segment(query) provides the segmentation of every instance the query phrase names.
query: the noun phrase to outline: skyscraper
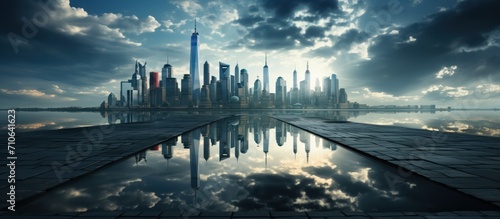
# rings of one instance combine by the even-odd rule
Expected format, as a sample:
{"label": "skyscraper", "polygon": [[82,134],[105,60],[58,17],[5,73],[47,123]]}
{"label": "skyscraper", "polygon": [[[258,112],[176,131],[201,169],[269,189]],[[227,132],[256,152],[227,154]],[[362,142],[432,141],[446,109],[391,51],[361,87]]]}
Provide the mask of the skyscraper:
{"label": "skyscraper", "polygon": [[339,103],[348,103],[348,99],[347,94],[344,88],[340,88],[339,93]]}
{"label": "skyscraper", "polygon": [[230,71],[230,66],[227,64],[220,62],[219,63],[219,76],[221,84],[221,96],[219,97],[220,99],[223,103],[227,103],[229,99],[231,91]]}
{"label": "skyscraper", "polygon": [[243,85],[244,90],[245,94],[244,93],[245,97],[249,97],[248,90],[249,88],[248,73],[246,69],[241,69],[240,73],[241,75],[239,84],[240,83],[244,84]]}
{"label": "skyscraper", "polygon": [[261,80],[257,79],[256,80],[254,83],[254,101],[256,102],[260,101],[261,95],[262,86],[260,81]]}
{"label": "skyscraper", "polygon": [[150,106],[158,106],[162,105],[165,100],[166,102],[165,95],[166,91],[162,88],[160,86],[160,77],[159,72],[150,72],[150,91],[149,100]]}
{"label": "skyscraper", "polygon": [[294,69],[293,74],[293,85],[290,96],[290,103],[293,104],[298,103],[299,101],[299,91],[298,86],[297,73],[296,69]]}
{"label": "skyscraper", "polygon": [[277,82],[276,80],[275,94],[276,98],[275,105],[276,108],[284,108],[286,104],[286,82],[282,77],[278,77]]}
{"label": "skyscraper", "polygon": [[163,83],[162,81],[163,86],[165,86],[164,84],[166,80],[164,79],[169,78],[171,78],[173,74],[172,65],[169,64],[169,61],[167,57],[167,63],[163,66],[162,71],[162,79]]}
{"label": "skyscraper", "polygon": [[233,90],[234,95],[238,96],[238,83],[240,83],[240,74],[238,62],[235,67],[235,72],[234,74],[235,78]]}
{"label": "skyscraper", "polygon": [[339,103],[339,83],[336,74],[332,74],[331,77],[331,99],[333,104],[335,104]]}
{"label": "skyscraper", "polygon": [[148,78],[146,72],[146,68],[147,62],[145,62],[143,66],[141,63],[137,62],[138,66],[138,71],[142,81],[141,90],[141,91],[137,93],[141,93],[141,97],[138,101],[142,104],[146,104],[148,103],[149,89],[149,83]]}
{"label": "skyscraper", "polygon": [[305,89],[306,89],[305,92],[305,98],[309,99],[310,97],[311,84],[310,73],[308,66],[309,66],[307,61],[307,66],[305,74],[305,82],[306,80]]}
{"label": "skyscraper", "polygon": [[293,88],[298,88],[297,73],[296,69],[294,69],[293,74]]}
{"label": "skyscraper", "polygon": [[199,75],[198,58],[199,46],[198,35],[196,28],[196,19],[195,22],[195,27],[191,37],[191,42],[190,63],[190,69],[191,83],[193,98],[193,104],[196,105],[198,104],[200,92],[200,82]]}
{"label": "skyscraper", "polygon": [[191,84],[192,81],[190,77],[190,74],[184,74],[184,76],[182,80],[181,81],[181,104],[184,105],[190,105],[192,102],[192,94],[193,90],[190,88],[192,87]]}
{"label": "skyscraper", "polygon": [[263,89],[267,91],[268,94],[270,92],[269,85],[269,71],[267,63],[267,54],[266,52],[265,59],[265,64],[263,68]]}
{"label": "skyscraper", "polygon": [[204,69],[203,73],[204,77],[204,84],[202,85],[209,85],[210,83],[210,75],[209,64],[207,60],[204,64]]}

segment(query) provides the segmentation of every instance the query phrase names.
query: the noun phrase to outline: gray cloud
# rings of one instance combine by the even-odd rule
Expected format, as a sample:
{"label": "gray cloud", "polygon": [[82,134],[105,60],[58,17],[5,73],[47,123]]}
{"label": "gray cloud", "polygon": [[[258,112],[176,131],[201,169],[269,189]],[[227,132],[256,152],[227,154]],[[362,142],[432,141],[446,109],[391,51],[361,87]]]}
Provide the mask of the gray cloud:
{"label": "gray cloud", "polygon": [[[498,70],[500,66],[498,55],[499,50],[497,38],[500,25],[500,15],[494,10],[500,6],[500,1],[462,1],[453,9],[428,16],[425,21],[413,24],[399,29],[399,34],[382,35],[374,38],[368,51],[371,60],[360,63],[359,67],[354,69],[350,73],[355,78],[364,79],[364,85],[371,87],[378,91],[382,91],[400,95],[420,89],[424,85],[428,85],[433,82],[436,73],[445,66],[458,65],[460,70],[454,76],[449,78],[450,87],[465,83],[470,83],[472,79],[494,73],[493,81],[498,81]],[[410,37],[417,39],[409,42]]]}
{"label": "gray cloud", "polygon": [[[336,1],[294,1],[272,0],[264,0],[259,4],[260,10],[257,10],[255,7],[250,10],[252,13],[260,11],[259,15],[252,14],[250,15],[240,11],[240,19],[235,22],[246,28],[248,33],[240,39],[233,41],[229,47],[232,48],[243,46],[257,50],[276,50],[302,48],[314,45],[314,40],[325,37],[325,31],[329,30],[333,22],[330,22],[322,27],[315,24],[322,18],[333,18],[338,16],[342,13],[339,8],[339,3]],[[296,26],[293,22],[299,20],[308,22],[310,26],[303,30],[302,27]],[[303,10],[309,16],[300,16],[296,13]],[[305,30],[305,35],[300,32]]]}

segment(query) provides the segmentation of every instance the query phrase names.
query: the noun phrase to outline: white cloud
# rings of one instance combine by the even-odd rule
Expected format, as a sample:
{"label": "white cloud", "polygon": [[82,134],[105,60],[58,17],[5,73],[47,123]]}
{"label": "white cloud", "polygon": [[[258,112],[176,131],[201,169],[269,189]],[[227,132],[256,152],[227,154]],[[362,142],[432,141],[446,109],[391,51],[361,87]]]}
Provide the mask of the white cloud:
{"label": "white cloud", "polygon": [[415,42],[417,39],[415,37],[411,36],[409,36],[409,39],[405,42],[408,43]]}
{"label": "white cloud", "polygon": [[353,44],[351,47],[349,51],[349,53],[353,54],[357,54],[359,55],[361,59],[368,60],[370,60],[369,53],[368,55],[369,42],[363,42],[365,43]]}
{"label": "white cloud", "polygon": [[500,93],[500,85],[496,84],[483,84],[476,86],[476,91],[484,94],[491,93]]}
{"label": "white cloud", "polygon": [[427,90],[423,90],[421,94],[428,95],[434,93],[446,97],[450,97],[454,98],[463,97],[468,95],[472,93],[472,92],[465,89],[465,87],[458,87],[444,86],[440,84],[441,85],[434,85],[430,86]]}
{"label": "white cloud", "polygon": [[446,75],[452,76],[452,74],[453,76],[458,67],[455,65],[453,65],[448,68],[449,67],[443,67],[443,69],[442,69],[437,73],[436,74],[436,78],[442,78]]}
{"label": "white cloud", "polygon": [[131,45],[140,46],[141,44],[130,40],[123,35],[124,32],[131,32],[135,33],[152,32],[160,25],[153,16],[149,16],[144,19],[139,19],[136,15],[126,16],[121,14],[105,13],[100,16],[96,15],[90,15],[82,8],[71,7],[69,1],[53,1],[52,3],[55,10],[51,10],[51,19],[48,25],[61,32],[71,35],[78,35],[91,37],[100,40],[117,42]]}
{"label": "white cloud", "polygon": [[238,11],[234,8],[228,7],[222,4],[209,4],[209,8],[206,10],[210,12],[206,14],[198,21],[205,26],[210,28],[213,31],[210,33],[219,35],[222,37],[226,36],[219,31],[220,27],[233,21],[239,19]]}
{"label": "white cloud", "polygon": [[361,91],[363,91],[363,96],[368,99],[380,101],[379,102],[404,101],[412,101],[420,99],[420,97],[418,96],[395,96],[391,94],[388,94],[384,92],[371,92],[369,88],[365,88]]}
{"label": "white cloud", "polygon": [[357,182],[361,182],[367,184],[365,183],[369,183],[369,179],[368,174],[371,168],[363,168],[356,172],[348,172],[348,175],[350,175],[353,181]]}
{"label": "white cloud", "polygon": [[22,95],[36,97],[47,97],[52,98],[56,96],[57,95],[51,94],[47,94],[43,92],[39,91],[35,89],[28,89],[14,90],[0,89],[0,92],[5,94],[14,95]]}
{"label": "white cloud", "polygon": [[394,35],[400,34],[399,33],[399,31],[397,30],[391,30],[389,33],[389,34]]}
{"label": "white cloud", "polygon": [[156,28],[161,26],[159,22],[152,16],[149,16],[144,19],[139,19],[136,15],[129,16],[125,16],[121,14],[105,13],[99,18],[103,24],[108,26],[112,28],[117,28],[124,32],[130,32],[140,34],[146,32],[154,32]]}
{"label": "white cloud", "polygon": [[57,93],[62,93],[65,91],[63,90],[57,85],[52,85],[53,90]]}
{"label": "white cloud", "polygon": [[164,20],[163,22],[163,26],[166,28],[161,30],[163,31],[174,32],[174,28],[176,28],[176,29],[185,24],[186,24],[187,19],[181,20],[179,22],[175,22],[169,19],[170,20]]}
{"label": "white cloud", "polygon": [[198,12],[204,9],[203,8],[197,1],[182,0],[180,0],[178,1],[171,2],[176,5],[177,8],[181,8],[184,12],[193,17],[195,17]]}

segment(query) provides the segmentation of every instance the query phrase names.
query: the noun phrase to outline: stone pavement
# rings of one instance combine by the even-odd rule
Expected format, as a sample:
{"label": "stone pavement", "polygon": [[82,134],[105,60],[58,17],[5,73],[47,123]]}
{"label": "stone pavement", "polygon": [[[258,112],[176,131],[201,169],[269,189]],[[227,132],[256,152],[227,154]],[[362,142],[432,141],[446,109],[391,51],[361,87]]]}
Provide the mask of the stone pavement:
{"label": "stone pavement", "polygon": [[[85,175],[113,162],[123,159],[142,150],[160,143],[185,132],[226,117],[220,114],[218,115],[181,115],[162,120],[151,122],[109,125],[44,131],[22,132],[16,133],[16,142],[15,189],[16,205],[30,197],[41,195],[50,188]],[[6,195],[9,184],[1,182],[0,187],[2,200],[0,206],[3,210],[8,204]],[[0,179],[7,181],[9,168],[1,168],[0,173]],[[6,150],[2,150],[1,166],[5,167],[10,160],[3,159],[7,157]],[[3,139],[7,139],[6,132],[1,135]]]}
{"label": "stone pavement", "polygon": [[457,133],[439,132],[393,126],[385,126],[345,122],[340,122],[318,118],[305,118],[297,116],[277,115],[273,117],[325,138],[366,155],[372,156],[400,167],[399,172],[401,178],[415,173],[437,182],[498,206],[500,206],[500,138],[470,135]]}
{"label": "stone pavement", "polygon": [[0,217],[3,219],[37,218],[35,219],[66,219],[75,218],[86,219],[84,218],[114,219],[118,218],[122,219],[133,218],[156,219],[163,218],[186,219],[192,218],[201,219],[213,219],[222,218],[226,219],[235,218],[248,219],[257,218],[261,219],[268,218],[299,219],[368,219],[391,219],[395,218],[408,219],[479,219],[483,218],[496,219],[500,218],[500,211],[465,211],[443,212],[380,212],[368,213],[360,212],[338,211],[310,212],[219,212],[195,212],[183,213],[179,212],[133,211],[114,211],[110,212],[87,212],[47,213],[41,214],[25,213],[18,215],[14,215],[9,212],[0,212]]}

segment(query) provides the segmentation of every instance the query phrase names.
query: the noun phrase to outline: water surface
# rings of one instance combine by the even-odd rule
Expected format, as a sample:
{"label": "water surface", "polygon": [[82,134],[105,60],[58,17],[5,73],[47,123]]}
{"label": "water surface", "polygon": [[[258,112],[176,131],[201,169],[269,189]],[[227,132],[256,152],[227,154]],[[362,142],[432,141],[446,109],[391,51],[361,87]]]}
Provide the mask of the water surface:
{"label": "water surface", "polygon": [[493,209],[488,204],[417,176],[401,177],[396,168],[368,157],[362,156],[334,143],[292,126],[265,116],[249,115],[223,120],[189,132],[137,154],[127,159],[53,190],[46,195],[23,206],[20,210],[60,212],[73,211],[102,211],[127,210],[188,211],[192,210],[211,211],[242,211],[265,210],[290,211],[356,210],[365,211],[429,211],[484,210]]}

